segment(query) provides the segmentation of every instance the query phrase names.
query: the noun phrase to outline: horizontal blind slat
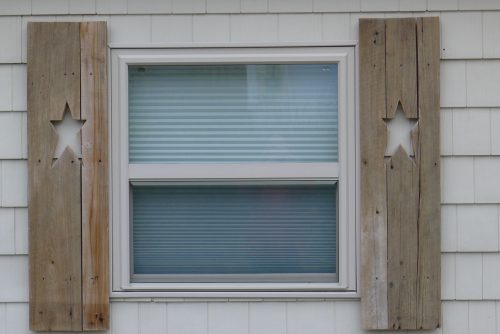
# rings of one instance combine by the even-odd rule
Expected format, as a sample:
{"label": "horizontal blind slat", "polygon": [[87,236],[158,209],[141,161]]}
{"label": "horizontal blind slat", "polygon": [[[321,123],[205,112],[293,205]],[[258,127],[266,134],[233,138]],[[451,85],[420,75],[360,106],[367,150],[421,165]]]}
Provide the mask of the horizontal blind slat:
{"label": "horizontal blind slat", "polygon": [[132,186],[133,248],[133,262],[134,274],[158,275],[167,274],[294,274],[315,273],[336,274],[337,234],[336,185],[299,185],[277,186],[271,185],[171,186]]}
{"label": "horizontal blind slat", "polygon": [[[336,162],[338,154],[338,80],[336,64],[228,64],[224,65],[171,65],[129,66],[129,159],[131,163],[141,163],[234,162]],[[189,145],[179,145],[180,139],[189,140]]]}

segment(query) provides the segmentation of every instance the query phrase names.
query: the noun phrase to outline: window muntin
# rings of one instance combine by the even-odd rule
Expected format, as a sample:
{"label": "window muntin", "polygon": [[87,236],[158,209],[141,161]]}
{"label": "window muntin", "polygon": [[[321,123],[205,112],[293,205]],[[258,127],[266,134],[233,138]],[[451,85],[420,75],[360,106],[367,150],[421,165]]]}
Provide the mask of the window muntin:
{"label": "window muntin", "polygon": [[[134,50],[112,50],[112,118],[113,146],[120,149],[112,150],[113,180],[113,296],[152,296],[231,297],[268,296],[307,297],[346,296],[356,289],[356,193],[355,172],[357,144],[355,138],[356,129],[354,75],[354,47],[287,47],[283,48],[225,48]],[[176,283],[132,282],[131,276],[133,261],[130,257],[132,231],[129,224],[131,185],[170,185],[178,183],[203,181],[217,184],[221,182],[243,182],[272,183],[282,181],[319,183],[336,182],[338,194],[337,230],[338,238],[338,283],[296,283],[292,282],[266,283]],[[128,66],[226,64],[305,64],[334,63],[338,65],[338,162],[311,162],[207,163],[176,163],[170,164],[128,163]]]}

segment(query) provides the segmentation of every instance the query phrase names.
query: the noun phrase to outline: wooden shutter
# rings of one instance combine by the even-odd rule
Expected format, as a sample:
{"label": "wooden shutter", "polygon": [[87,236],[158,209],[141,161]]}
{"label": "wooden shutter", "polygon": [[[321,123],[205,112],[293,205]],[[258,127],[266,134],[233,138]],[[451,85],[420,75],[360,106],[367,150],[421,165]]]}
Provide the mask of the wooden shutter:
{"label": "wooden shutter", "polygon": [[[73,331],[109,329],[108,232],[108,165],[107,94],[107,31],[105,22],[28,23],[28,138],[29,192],[29,247],[30,269],[30,329],[38,331]],[[64,112],[70,113],[73,119],[86,120],[80,132],[81,140],[81,159],[68,146],[59,157],[53,158],[58,138],[52,123],[62,119]]]}
{"label": "wooden shutter", "polygon": [[[439,128],[439,18],[406,18],[402,19],[360,19],[360,98],[361,154],[361,275],[362,322],[365,329],[432,329],[440,326],[440,183]],[[392,157],[385,156],[388,132],[386,122],[394,117],[397,106],[400,105],[406,117],[417,120],[411,134],[414,157],[410,156],[400,147]]]}

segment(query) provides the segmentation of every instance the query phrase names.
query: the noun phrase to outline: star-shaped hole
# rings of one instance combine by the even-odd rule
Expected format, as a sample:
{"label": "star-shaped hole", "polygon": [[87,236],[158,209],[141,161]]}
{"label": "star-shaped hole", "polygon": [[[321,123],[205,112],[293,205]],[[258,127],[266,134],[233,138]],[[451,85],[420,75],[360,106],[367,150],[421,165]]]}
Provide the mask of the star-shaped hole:
{"label": "star-shaped hole", "polygon": [[401,103],[399,103],[394,117],[389,119],[385,119],[386,124],[388,131],[388,135],[385,156],[390,157],[394,155],[400,146],[402,147],[409,157],[413,157],[414,155],[412,142],[411,137],[411,133],[417,122],[416,119],[407,118],[404,113],[402,108]]}
{"label": "star-shaped hole", "polygon": [[54,161],[61,157],[63,153],[67,148],[72,151],[76,158],[81,159],[81,133],[80,131],[85,121],[77,119],[73,119],[69,106],[66,104],[62,120],[52,120],[50,121],[54,131],[56,132],[58,139],[57,145],[53,155]]}

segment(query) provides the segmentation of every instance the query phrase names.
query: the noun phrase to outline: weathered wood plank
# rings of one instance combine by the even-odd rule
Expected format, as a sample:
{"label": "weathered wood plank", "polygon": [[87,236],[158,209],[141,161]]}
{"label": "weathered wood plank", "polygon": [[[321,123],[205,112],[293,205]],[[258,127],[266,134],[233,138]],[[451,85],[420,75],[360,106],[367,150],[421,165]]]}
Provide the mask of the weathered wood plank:
{"label": "weathered wood plank", "polygon": [[404,19],[386,19],[386,90],[387,118],[394,117],[399,101],[407,118],[417,118],[418,113],[417,106],[417,74],[416,25],[415,18],[406,18]]}
{"label": "weathered wood plank", "polygon": [[386,166],[387,174],[388,236],[388,308],[389,326],[393,329],[416,329],[417,289],[417,279],[418,227],[419,189],[419,168],[400,145],[396,153],[390,158]]}
{"label": "weathered wood plank", "polygon": [[418,270],[419,274],[417,320],[417,328],[428,329],[439,327],[440,323],[440,311],[441,307],[440,296],[441,279],[440,248],[440,155],[438,142],[440,137],[439,133],[440,73],[440,64],[439,19],[435,17],[429,18],[417,18],[418,64],[418,94],[419,116],[419,148],[418,161],[420,165],[420,193]]}
{"label": "weathered wood plank", "polygon": [[387,217],[386,188],[386,172],[384,162],[384,155],[386,144],[387,129],[383,121],[386,114],[385,81],[385,20],[371,19],[360,19],[360,72],[361,76],[360,85],[361,169],[361,281],[362,321],[363,326],[368,329],[386,329],[388,325],[387,294]]}
{"label": "weathered wood plank", "polygon": [[[387,173],[388,245],[388,315],[389,327],[393,329],[416,329],[417,266],[418,242],[419,174],[418,167],[400,145],[396,153],[389,159],[386,167]],[[386,19],[386,90],[387,118],[394,118],[399,102],[407,118],[418,118],[417,97],[417,61],[416,38],[416,22],[414,18],[404,19]]]}
{"label": "weathered wood plank", "polygon": [[80,56],[79,23],[28,23],[28,138],[29,192],[29,240],[30,274],[30,329],[41,331],[72,330],[77,331],[82,329],[81,306],[81,208],[80,204],[81,190],[80,182],[81,176],[80,163],[71,150],[66,149],[59,159],[53,163],[53,157],[57,142],[57,136],[49,121],[62,119],[66,106],[70,109],[73,118],[80,119]]}
{"label": "weathered wood plank", "polygon": [[81,107],[82,119],[87,120],[82,130],[82,157],[83,161],[82,172],[82,268],[83,330],[104,330],[109,328],[109,288],[108,221],[109,217],[108,198],[108,136],[107,113],[107,28],[105,22],[82,22],[80,27],[81,39]]}

